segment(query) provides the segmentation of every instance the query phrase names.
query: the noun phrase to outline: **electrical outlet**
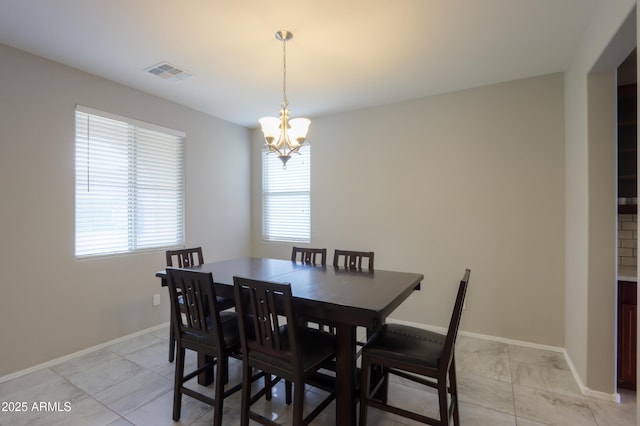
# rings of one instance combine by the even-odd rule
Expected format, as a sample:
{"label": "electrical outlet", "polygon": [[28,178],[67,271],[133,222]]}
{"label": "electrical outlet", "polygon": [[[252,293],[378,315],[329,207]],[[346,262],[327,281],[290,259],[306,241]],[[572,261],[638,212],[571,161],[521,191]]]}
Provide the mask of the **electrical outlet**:
{"label": "electrical outlet", "polygon": [[155,307],[160,305],[160,294],[155,294],[153,295],[152,306],[154,306]]}

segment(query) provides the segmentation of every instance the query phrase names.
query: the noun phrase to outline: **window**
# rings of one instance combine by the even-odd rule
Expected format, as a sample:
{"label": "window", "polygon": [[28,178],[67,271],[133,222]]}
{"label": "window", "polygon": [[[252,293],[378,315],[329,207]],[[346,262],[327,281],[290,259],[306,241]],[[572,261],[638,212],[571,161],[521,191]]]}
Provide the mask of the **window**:
{"label": "window", "polygon": [[300,155],[294,155],[287,164],[286,170],[283,169],[282,162],[276,154],[263,152],[263,239],[267,241],[310,242],[311,227],[310,222],[310,145],[304,145],[299,149]]}
{"label": "window", "polygon": [[89,256],[141,251],[165,247],[182,245],[184,241],[184,133],[78,106],[76,112],[75,165],[76,169],[75,242],[75,254],[77,258]]}

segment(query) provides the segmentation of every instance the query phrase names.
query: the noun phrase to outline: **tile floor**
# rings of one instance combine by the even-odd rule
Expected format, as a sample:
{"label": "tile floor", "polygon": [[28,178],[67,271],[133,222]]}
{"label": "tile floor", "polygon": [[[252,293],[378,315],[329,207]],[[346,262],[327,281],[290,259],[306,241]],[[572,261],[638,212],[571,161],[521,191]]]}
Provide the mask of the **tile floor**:
{"label": "tile floor", "polygon": [[[0,425],[172,425],[172,390],[173,364],[167,362],[168,328],[163,328],[0,384]],[[584,425],[614,426],[636,425],[635,393],[624,393],[621,404],[582,396],[561,354],[464,336],[460,336],[457,345],[457,353],[461,422],[464,426],[481,425],[499,426],[504,425],[532,426],[547,425],[575,426]],[[424,412],[433,412],[437,405],[435,394],[398,380],[391,385],[390,399],[407,404],[412,409]],[[197,426],[212,424],[212,408],[184,395],[180,424]],[[272,403],[260,402],[253,406],[282,424],[289,424],[290,409],[283,403],[283,386],[277,385]],[[383,426],[412,425],[416,423],[370,408],[370,424]],[[239,425],[239,393],[225,400],[224,425]],[[333,425],[335,413],[333,404],[311,423],[317,425]],[[311,388],[305,395],[311,407],[322,395],[322,391]],[[232,360],[230,381],[239,380],[239,363]],[[26,403],[26,411],[18,412],[15,403]],[[191,354],[187,364],[193,366],[196,358]]]}

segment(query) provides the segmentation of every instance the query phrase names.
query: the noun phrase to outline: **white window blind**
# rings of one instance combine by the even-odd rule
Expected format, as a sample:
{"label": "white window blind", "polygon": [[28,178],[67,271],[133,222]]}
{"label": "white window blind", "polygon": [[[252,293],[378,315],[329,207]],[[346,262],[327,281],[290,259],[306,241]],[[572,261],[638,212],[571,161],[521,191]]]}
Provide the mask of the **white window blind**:
{"label": "white window blind", "polygon": [[310,242],[311,231],[310,220],[310,145],[303,145],[299,151],[301,155],[295,155],[288,161],[286,170],[283,170],[282,162],[276,154],[263,152],[263,239],[267,241]]}
{"label": "white window blind", "polygon": [[184,241],[184,133],[78,106],[76,112],[75,164],[76,168],[75,243],[75,256],[80,257],[141,251],[165,247],[182,245]]}

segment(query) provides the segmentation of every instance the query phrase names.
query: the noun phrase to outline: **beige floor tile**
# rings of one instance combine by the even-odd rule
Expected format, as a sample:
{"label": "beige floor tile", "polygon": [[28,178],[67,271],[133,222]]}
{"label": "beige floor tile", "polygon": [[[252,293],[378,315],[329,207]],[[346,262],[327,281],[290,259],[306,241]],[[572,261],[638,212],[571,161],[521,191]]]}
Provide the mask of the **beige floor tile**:
{"label": "beige floor tile", "polygon": [[522,346],[509,345],[509,357],[511,362],[517,362],[542,365],[552,368],[561,369],[569,369],[568,365],[562,353],[553,351],[545,350]]}
{"label": "beige floor tile", "polygon": [[580,390],[576,383],[570,370],[550,367],[543,364],[534,364],[519,362],[511,362],[511,369],[512,383],[555,393],[566,395],[581,396]]}
{"label": "beige floor tile", "polygon": [[623,391],[622,394],[621,403],[593,398],[585,398],[598,423],[599,426],[636,426],[636,414],[635,392]]}
{"label": "beige floor tile", "polygon": [[56,382],[60,380],[60,376],[48,368],[44,368],[13,379],[3,383],[0,383],[0,395],[1,395],[8,400],[10,396],[17,392],[29,389],[34,386],[39,386],[47,383],[48,382]]}
{"label": "beige floor tile", "polygon": [[464,336],[460,336],[456,345],[456,363],[457,371],[464,372],[507,382],[511,382],[511,372],[509,366],[509,352],[508,345],[498,342]]}
{"label": "beige floor tile", "polygon": [[89,425],[96,426],[107,425],[119,419],[119,416],[97,401],[92,398],[86,398],[72,405],[70,412],[58,412],[44,418],[43,425],[48,425],[52,426],[57,425],[63,426],[72,425]]}
{"label": "beige floor tile", "polygon": [[44,369],[10,381],[3,384],[3,388],[0,393],[2,402],[18,402],[25,403],[30,407],[41,402],[58,402],[62,403],[69,402],[73,404],[87,397],[87,393],[65,380],[48,369]]}
{"label": "beige floor tile", "polygon": [[499,426],[516,426],[515,416],[499,411],[467,403],[461,402],[459,407],[460,413],[460,424],[467,426],[482,426],[486,425]]}
{"label": "beige floor tile", "polygon": [[126,355],[155,344],[160,343],[164,343],[165,347],[165,354],[168,361],[168,343],[166,339],[162,339],[151,333],[147,333],[138,337],[114,344],[107,347],[108,350],[120,355]]}
{"label": "beige floor tile", "polygon": [[135,351],[123,355],[123,357],[148,369],[159,367],[168,363],[168,344],[157,338],[155,342],[146,346],[142,347]]}
{"label": "beige floor tile", "polygon": [[[88,397],[72,403],[64,403],[39,405],[39,408],[31,407],[27,413],[3,413],[0,416],[0,424],[5,425],[17,426],[24,425],[41,426],[72,425],[83,425],[102,426],[107,425],[119,419],[118,415],[106,407],[90,397]],[[54,402],[49,399],[49,403]]]}
{"label": "beige floor tile", "polygon": [[523,418],[516,418],[517,426],[548,426],[548,425],[527,419]]}
{"label": "beige floor tile", "polygon": [[93,395],[145,371],[143,367],[135,363],[120,357],[115,359],[111,359],[93,367],[88,369],[84,369],[66,377],[67,380],[90,395]]}
{"label": "beige floor tile", "polygon": [[[184,395],[180,422],[174,423],[172,417],[174,364],[168,362],[168,326],[163,328],[0,384],[0,394],[4,400],[71,403],[72,412],[46,412],[0,413],[0,425],[49,425],[62,424],[126,426],[167,425],[210,425],[213,418],[213,408]],[[635,393],[623,393],[622,404],[582,396],[562,353],[512,345],[460,335],[456,350],[461,423],[466,426],[539,426],[543,425],[582,426],[630,426],[636,424]],[[433,390],[394,377],[390,386],[390,400],[411,410],[437,416],[437,399]],[[252,408],[284,424],[290,424],[291,407],[284,404],[284,384],[280,383],[274,387],[274,398],[269,403],[263,399]],[[377,426],[411,426],[419,423],[371,408],[368,412],[369,424]],[[224,426],[240,425],[240,391],[224,400]],[[310,425],[331,426],[335,425],[335,401]],[[305,411],[311,410],[324,394],[320,389],[308,388],[305,397]],[[230,386],[241,381],[241,361],[231,359],[229,372]],[[195,368],[197,361],[195,352],[187,351],[186,370]],[[213,388],[199,386],[194,381],[190,386],[213,396]],[[253,385],[254,392],[263,384],[259,381]]]}
{"label": "beige floor tile", "polygon": [[173,382],[167,378],[151,371],[145,371],[137,375],[121,382],[109,388],[97,393],[93,397],[112,410],[122,416],[140,407],[163,394],[173,389]]}
{"label": "beige floor tile", "polygon": [[[167,325],[151,332],[149,334],[155,337],[165,340],[167,343],[167,352],[168,350],[169,330],[169,326],[167,323]],[[168,351],[167,354],[168,356]]]}
{"label": "beige floor tile", "polygon": [[[175,370],[175,362],[168,362],[168,353],[166,353],[164,361],[158,365],[152,368],[152,372],[153,371],[164,376],[169,378],[173,381]],[[196,369],[197,365],[197,354],[192,351],[186,351],[185,366],[185,371],[192,371]]]}
{"label": "beige floor tile", "polygon": [[[438,403],[437,394],[428,389],[419,390],[414,387],[401,384],[391,383],[389,389],[388,402],[394,405],[407,410],[431,417],[438,417],[439,408]],[[404,422],[399,416],[394,418]]]}
{"label": "beige floor tile", "polygon": [[460,401],[495,410],[514,415],[514,401],[512,385],[503,381],[491,379],[462,372],[458,373],[458,391]]}
{"label": "beige floor tile", "polygon": [[123,418],[121,417],[120,417],[113,422],[108,424],[110,425],[107,426],[136,426],[134,425]]}
{"label": "beige floor tile", "polygon": [[568,425],[577,426],[597,426],[596,420],[587,403],[582,397],[567,396],[530,388],[518,385],[513,386],[517,417],[531,420],[553,426],[564,426]]}
{"label": "beige floor tile", "polygon": [[162,426],[165,425],[171,426],[178,425],[189,425],[213,410],[210,406],[192,398],[187,397],[183,397],[180,420],[174,423],[172,419],[173,407],[173,392],[169,391],[164,394],[124,416],[125,419],[135,425],[141,426],[146,425]]}
{"label": "beige floor tile", "polygon": [[51,370],[62,377],[67,378],[75,374],[85,371],[93,369],[100,366],[109,361],[122,359],[122,357],[106,349],[101,349],[63,362],[59,364],[52,366]]}

